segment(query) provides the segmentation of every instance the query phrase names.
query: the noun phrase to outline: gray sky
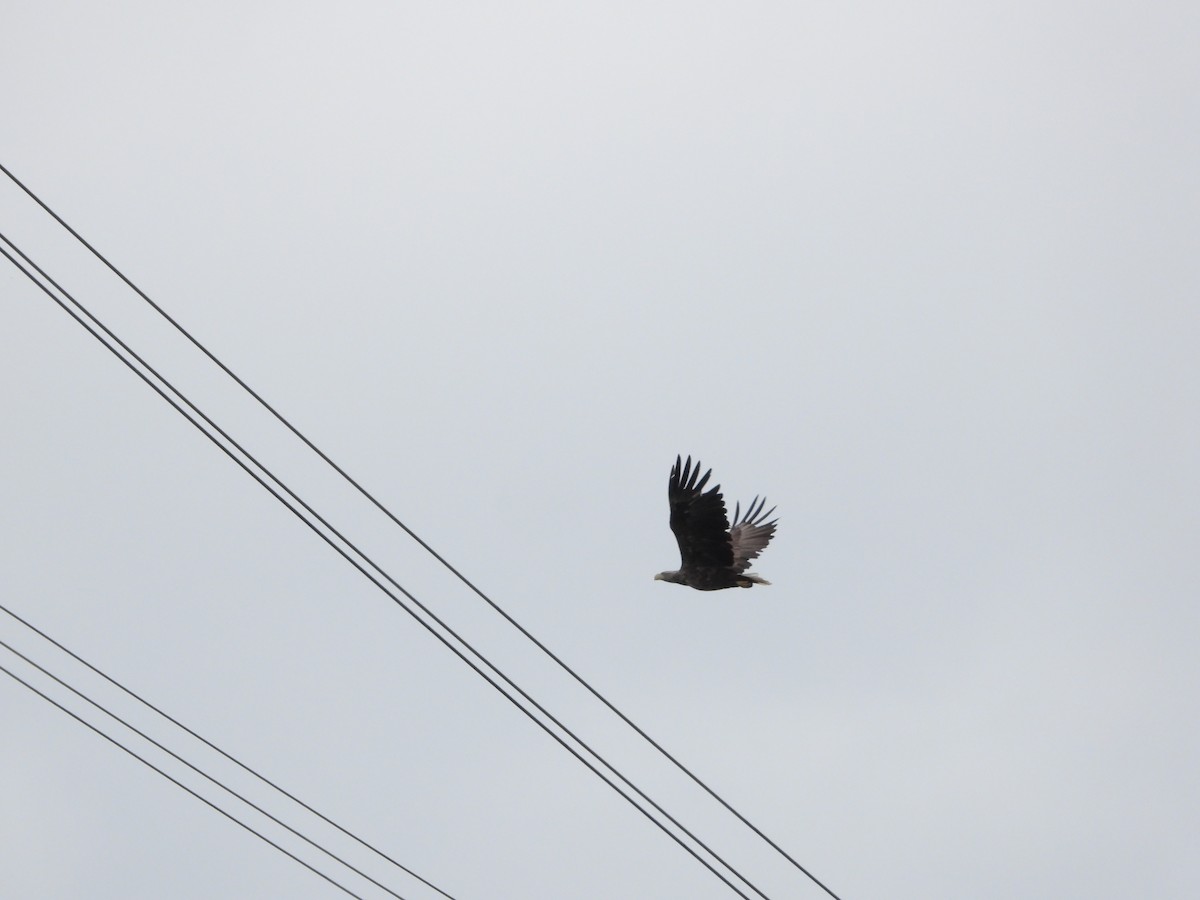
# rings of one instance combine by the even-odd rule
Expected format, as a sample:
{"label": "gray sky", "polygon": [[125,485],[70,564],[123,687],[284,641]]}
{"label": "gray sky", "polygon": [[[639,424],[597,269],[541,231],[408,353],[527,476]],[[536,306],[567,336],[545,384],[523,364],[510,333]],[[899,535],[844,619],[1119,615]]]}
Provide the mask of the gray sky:
{"label": "gray sky", "polygon": [[[450,561],[844,898],[1184,897],[1196,894],[1200,477],[1198,25],[1195,3],[755,4],[207,4],[8,2],[0,38],[3,162]],[[734,895],[549,739],[284,510],[8,265],[3,266],[0,596],[15,612],[458,898],[714,898]],[[341,894],[6,678],[0,682],[0,861],[7,897],[327,898]],[[824,896],[652,753],[270,420],[5,181],[0,187],[1,228],[431,606],[774,898]],[[676,453],[700,455],[733,500],[765,492],[782,517],[777,538],[756,567],[774,586],[705,594],[650,580],[679,559],[667,524],[666,475]],[[250,784],[0,614],[0,636],[239,788]],[[261,792],[253,795],[413,899],[433,896]],[[0,648],[2,664],[41,686],[48,683]],[[349,874],[337,876],[368,898],[384,895]]]}

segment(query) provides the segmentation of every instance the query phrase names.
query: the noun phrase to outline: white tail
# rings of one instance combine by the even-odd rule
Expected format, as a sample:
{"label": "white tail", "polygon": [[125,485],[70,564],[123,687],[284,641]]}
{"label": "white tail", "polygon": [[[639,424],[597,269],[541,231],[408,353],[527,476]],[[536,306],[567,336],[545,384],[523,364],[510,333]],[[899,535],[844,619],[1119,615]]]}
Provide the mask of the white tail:
{"label": "white tail", "polygon": [[751,586],[751,583],[763,585],[771,585],[771,582],[753,573],[743,573],[739,578],[739,586],[747,588]]}

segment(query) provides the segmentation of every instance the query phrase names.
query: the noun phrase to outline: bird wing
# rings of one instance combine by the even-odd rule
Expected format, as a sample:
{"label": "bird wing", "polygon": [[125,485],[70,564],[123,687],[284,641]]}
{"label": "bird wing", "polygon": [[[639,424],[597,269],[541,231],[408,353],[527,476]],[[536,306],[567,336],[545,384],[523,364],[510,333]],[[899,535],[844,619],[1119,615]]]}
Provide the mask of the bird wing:
{"label": "bird wing", "polygon": [[700,462],[693,469],[690,455],[685,465],[678,455],[669,480],[670,526],[676,537],[679,546],[683,568],[694,566],[731,566],[734,562],[734,554],[730,539],[726,507],[718,485],[707,491],[703,489],[711,475],[711,468],[700,478]]}
{"label": "bird wing", "polygon": [[774,507],[764,513],[765,497],[760,500],[757,496],[749,505],[745,516],[740,516],[740,503],[735,509],[734,523],[730,530],[731,551],[733,558],[732,564],[739,573],[748,569],[752,562],[765,548],[773,536],[778,520],[765,521],[774,511]]}

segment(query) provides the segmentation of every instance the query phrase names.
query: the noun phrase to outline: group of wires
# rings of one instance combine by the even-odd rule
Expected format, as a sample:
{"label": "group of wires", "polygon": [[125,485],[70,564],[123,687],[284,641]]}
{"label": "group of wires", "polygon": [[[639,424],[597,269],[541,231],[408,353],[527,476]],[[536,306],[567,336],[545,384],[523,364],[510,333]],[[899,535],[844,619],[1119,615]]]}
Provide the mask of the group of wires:
{"label": "group of wires", "polygon": [[[748,877],[646,793],[612,763],[526,691],[344,534],[123,340],[1,231],[0,252],[13,266],[283,506],[396,605],[517,709],[739,897],[768,896]],[[0,163],[0,171],[171,326],[354,489],[616,717],[790,865],[835,900],[836,894],[609,700],[418,535],[132,281]],[[273,783],[74,654],[44,632],[34,631],[116,687],[348,836],[439,895],[448,894]],[[192,765],[1,641],[1,645],[118,722],[172,756],[241,801],[394,897],[399,894]],[[306,862],[216,804],[182,784],[101,729],[75,714],[5,667],[4,672],[276,848],[351,896],[359,896],[333,877]],[[34,627],[6,607],[0,609],[30,629]]]}

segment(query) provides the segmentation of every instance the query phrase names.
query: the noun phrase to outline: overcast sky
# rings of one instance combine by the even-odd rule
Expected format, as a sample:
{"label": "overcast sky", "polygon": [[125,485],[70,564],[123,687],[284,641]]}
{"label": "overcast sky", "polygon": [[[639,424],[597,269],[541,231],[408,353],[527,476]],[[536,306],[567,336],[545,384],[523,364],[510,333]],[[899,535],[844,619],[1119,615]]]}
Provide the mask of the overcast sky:
{"label": "overcast sky", "polygon": [[[1199,893],[1200,355],[1200,8],[1194,3],[349,3],[8,2],[0,35],[2,162],[454,565],[843,899],[1195,896]],[[300,523],[7,263],[1,265],[0,595],[3,605],[459,900],[502,898],[722,898],[736,895],[555,743]],[[25,898],[330,898],[344,895],[6,677],[0,678],[0,894]],[[278,425],[2,177],[0,229],[432,608],[774,899],[827,896],[652,751]],[[780,515],[778,535],[755,567],[773,586],[705,594],[651,579],[679,561],[667,523],[666,480],[676,453],[698,455],[733,501],[765,493]],[[0,612],[0,638],[413,900],[436,895],[261,788]],[[1,663],[366,898],[387,895],[255,816],[0,648]]]}

